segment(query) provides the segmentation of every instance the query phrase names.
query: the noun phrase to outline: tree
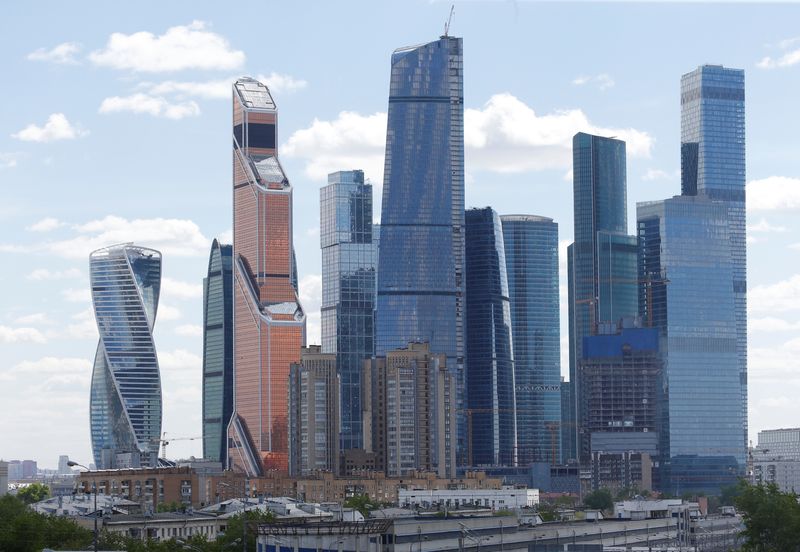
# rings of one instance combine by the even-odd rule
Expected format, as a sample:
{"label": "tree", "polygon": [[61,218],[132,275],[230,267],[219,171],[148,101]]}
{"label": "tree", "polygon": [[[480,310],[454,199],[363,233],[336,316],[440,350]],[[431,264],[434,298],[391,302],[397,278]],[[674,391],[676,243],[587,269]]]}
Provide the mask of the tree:
{"label": "tree", "polygon": [[379,506],[377,503],[373,502],[367,494],[362,494],[358,495],[355,495],[349,498],[344,501],[344,507],[348,508],[352,508],[360,512],[365,518],[369,517],[369,512],[378,508]]}
{"label": "tree", "polygon": [[92,544],[92,532],[78,525],[74,521],[67,518],[48,516],[31,511],[23,501],[16,497],[8,495],[0,498],[0,549],[4,552],[40,552],[43,548],[64,549],[84,549]]}
{"label": "tree", "polygon": [[610,491],[606,488],[602,488],[587,494],[584,498],[584,504],[588,509],[605,510],[613,510],[613,499]]}
{"label": "tree", "polygon": [[744,481],[740,481],[738,495],[735,499],[735,505],[742,514],[745,528],[742,534],[746,540],[742,550],[752,552],[800,552],[800,507],[797,494],[781,492],[775,484],[753,486]]}
{"label": "tree", "polygon": [[[250,510],[246,512],[247,530],[247,550],[256,550],[256,537],[255,526],[261,523],[271,523],[275,521],[275,515],[271,512],[264,512],[260,510]],[[235,550],[236,547],[226,548],[236,541],[241,541],[243,531],[242,522],[243,516],[240,514],[229,519],[224,534],[217,539],[216,544],[221,549]]]}
{"label": "tree", "polygon": [[26,504],[32,504],[46,499],[50,494],[50,490],[48,486],[40,483],[32,483],[19,490],[16,496]]}

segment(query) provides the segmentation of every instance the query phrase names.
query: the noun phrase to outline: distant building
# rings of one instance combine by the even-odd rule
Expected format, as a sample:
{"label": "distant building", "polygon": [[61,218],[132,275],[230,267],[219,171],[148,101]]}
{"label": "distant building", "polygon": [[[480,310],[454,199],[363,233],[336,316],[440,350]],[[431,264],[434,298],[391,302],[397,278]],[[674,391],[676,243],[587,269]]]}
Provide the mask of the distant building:
{"label": "distant building", "polygon": [[9,479],[8,475],[8,463],[4,461],[0,461],[0,497],[6,494],[8,490],[8,483]]}
{"label": "distant building", "polygon": [[289,379],[289,476],[305,476],[318,471],[328,471],[338,474],[339,452],[339,393],[340,383],[336,363],[337,355],[321,353],[321,346],[310,346],[302,349],[300,364],[291,364]]}
{"label": "distant building", "polygon": [[490,508],[494,510],[515,510],[521,508],[532,508],[539,504],[539,489],[517,488],[505,486],[500,489],[452,489],[430,490],[400,489],[398,493],[398,506],[403,507],[408,507],[428,509],[463,508],[467,507]]}
{"label": "distant building", "polygon": [[455,401],[456,389],[455,377],[448,369],[445,355],[431,352],[428,343],[409,343],[408,348],[389,351],[386,356],[365,362],[364,382],[365,404],[370,410],[372,441],[371,446],[376,455],[376,467],[391,477],[400,476],[419,470],[437,473],[441,477],[454,477],[456,465],[456,448],[454,427],[456,423]]}
{"label": "distant building", "polygon": [[72,474],[72,469],[68,466],[69,459],[68,455],[60,455],[58,463],[58,475],[65,475]]}
{"label": "distant building", "polygon": [[233,407],[233,299],[232,276],[232,246],[222,244],[215,238],[211,247],[207,275],[203,280],[203,333],[202,420],[203,458],[222,463],[227,463],[227,425],[231,418]]}
{"label": "distant building", "polygon": [[8,475],[9,481],[15,481],[23,479],[22,462],[18,460],[9,460],[8,463]]}
{"label": "distant building", "polygon": [[24,479],[32,479],[36,477],[38,473],[38,469],[37,462],[33,460],[23,460],[21,464],[22,471],[21,472],[21,477]]}
{"label": "distant building", "polygon": [[646,453],[633,451],[619,452],[613,452],[593,451],[591,455],[591,490],[608,489],[614,494],[626,489],[635,489],[640,492],[653,490],[653,463],[651,455]]}
{"label": "distant building", "polygon": [[758,432],[757,452],[761,455],[777,458],[796,460],[800,460],[800,428],[783,429],[763,430]]}
{"label": "distant building", "polygon": [[796,459],[776,457],[770,454],[772,453],[764,454],[755,453],[753,460],[753,481],[757,484],[775,484],[783,492],[792,493],[796,493],[800,492],[800,460]]}

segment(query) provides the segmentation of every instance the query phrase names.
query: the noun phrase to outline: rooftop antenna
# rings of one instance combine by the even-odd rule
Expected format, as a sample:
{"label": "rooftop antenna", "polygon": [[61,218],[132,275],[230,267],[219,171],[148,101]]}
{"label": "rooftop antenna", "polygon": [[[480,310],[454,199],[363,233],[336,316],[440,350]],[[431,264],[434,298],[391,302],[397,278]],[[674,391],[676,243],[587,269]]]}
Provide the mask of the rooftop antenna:
{"label": "rooftop antenna", "polygon": [[454,12],[454,4],[452,4],[448,19],[445,24],[444,31],[444,37],[447,37],[448,35],[450,24],[451,23]]}

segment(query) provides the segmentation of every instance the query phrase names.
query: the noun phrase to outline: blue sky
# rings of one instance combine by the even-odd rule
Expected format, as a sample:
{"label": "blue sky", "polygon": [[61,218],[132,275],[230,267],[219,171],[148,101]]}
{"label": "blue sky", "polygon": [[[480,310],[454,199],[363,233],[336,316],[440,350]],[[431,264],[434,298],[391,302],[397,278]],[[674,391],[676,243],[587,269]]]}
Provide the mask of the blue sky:
{"label": "blue sky", "polygon": [[[6,4],[0,28],[0,286],[0,458],[36,458],[42,466],[55,466],[59,453],[89,463],[88,387],[97,337],[88,291],[88,252],[123,240],[157,248],[164,253],[164,283],[155,333],[165,398],[164,430],[176,438],[200,435],[202,283],[211,238],[231,235],[230,81],[245,73],[266,80],[279,106],[279,153],[294,188],[294,236],[311,341],[319,334],[320,264],[317,193],[328,171],[363,168],[380,195],[390,54],[397,47],[434,40],[442,33],[450,2],[239,2],[233,5],[174,1],[131,4],[33,2]],[[800,180],[797,93],[800,88],[800,6],[792,4],[549,3],[457,1],[450,34],[464,37],[467,206],[492,206],[501,213],[528,213],[551,216],[558,222],[564,248],[572,236],[571,136],[579,130],[617,136],[628,141],[628,221],[633,231],[636,202],[679,194],[679,76],[706,62],[746,69],[750,346],[750,431],[798,425],[794,400],[800,391]],[[171,443],[168,456],[201,455],[200,440]]]}

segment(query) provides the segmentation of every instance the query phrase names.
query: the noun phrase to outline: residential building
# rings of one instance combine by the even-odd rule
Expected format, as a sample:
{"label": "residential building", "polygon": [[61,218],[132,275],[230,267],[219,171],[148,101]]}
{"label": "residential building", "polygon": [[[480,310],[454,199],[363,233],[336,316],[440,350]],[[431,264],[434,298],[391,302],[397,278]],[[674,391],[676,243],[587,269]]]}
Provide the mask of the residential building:
{"label": "residential building", "polygon": [[747,287],[746,268],[746,219],[745,196],[746,174],[745,153],[745,78],[743,70],[728,68],[718,65],[703,65],[681,77],[681,172],[682,196],[701,195],[727,205],[735,314],[737,362],[742,396],[738,403],[742,411],[742,446],[745,451],[748,443],[747,417],[747,321],[746,298]]}
{"label": "residential building", "polygon": [[80,472],[76,483],[79,493],[94,493],[126,499],[141,505],[145,510],[156,511],[159,504],[175,503],[195,507],[209,503],[211,498],[203,494],[203,481],[212,474],[201,474],[188,465],[184,467],[116,469]]}
{"label": "residential building", "polygon": [[504,486],[499,489],[446,489],[434,490],[398,489],[398,506],[427,509],[436,508],[444,509],[469,507],[490,508],[494,510],[515,510],[521,508],[533,508],[539,504],[539,489],[519,488],[511,486]]}
{"label": "residential building", "polygon": [[0,461],[0,497],[4,495],[8,492],[8,483],[9,479],[8,466],[8,462]]}
{"label": "residential building", "polygon": [[[582,390],[577,379],[584,337],[595,334],[598,324],[605,322],[616,322],[622,317],[635,315],[638,311],[637,264],[637,238],[627,234],[626,146],[622,140],[579,133],[573,139],[574,243],[568,247],[568,284],[570,379],[573,385],[573,406],[576,420],[581,421]],[[580,428],[576,427],[570,438],[578,445]]]}
{"label": "residential building", "polygon": [[456,387],[455,376],[448,370],[446,355],[431,352],[428,343],[410,343],[407,348],[388,352],[385,357],[379,357],[365,363],[364,386],[365,406],[370,408],[372,450],[376,456],[376,467],[391,477],[401,477],[416,471],[436,472],[440,477],[454,477],[456,464],[456,446],[453,429],[456,423],[455,402]]}
{"label": "residential building", "polygon": [[562,386],[560,378],[560,337],[558,225],[550,218],[533,215],[502,215],[501,219],[511,312],[516,393],[517,441],[518,461],[521,466],[537,462],[560,463],[563,431],[570,427],[562,424]]}
{"label": "residential building", "polygon": [[233,84],[233,258],[234,412],[228,425],[227,467],[256,477],[268,470],[288,471],[288,385],[290,364],[300,361],[301,348],[305,343],[306,317],[298,298],[297,273],[293,243],[292,187],[284,172],[277,155],[277,107],[267,87],[252,78],[240,78]]}
{"label": "residential building", "polygon": [[614,452],[592,451],[591,456],[591,490],[608,489],[614,494],[627,490],[646,491],[653,491],[653,459],[649,453],[634,451]]}
{"label": "residential building", "polygon": [[90,275],[92,302],[100,336],[92,374],[90,404],[91,440],[95,464],[104,470],[120,465],[156,466],[162,419],[162,398],[159,368],[153,336],[161,282],[161,252],[127,243],[96,250],[90,254]]}
{"label": "residential building", "polygon": [[753,482],[760,485],[773,484],[777,485],[782,492],[793,493],[800,491],[800,460],[776,456],[771,453],[758,453],[754,454],[753,463]]}
{"label": "residential building", "polygon": [[499,216],[492,208],[481,209],[469,209],[465,216],[465,230],[467,317],[466,329],[467,341],[466,401],[467,405],[468,465],[516,465],[517,439],[514,362],[512,347],[512,326],[503,232]]}
{"label": "residential building", "polygon": [[322,354],[320,346],[313,345],[302,350],[300,363],[291,365],[289,381],[289,472],[291,476],[304,476],[317,471],[328,471],[338,474],[339,452],[339,398],[340,380],[337,374],[337,354]]}
{"label": "residential building", "polygon": [[233,249],[231,245],[223,245],[215,238],[212,243],[207,274],[203,281],[203,343],[202,418],[203,458],[222,463],[227,462],[227,426],[233,411],[233,318],[232,257]]}
{"label": "residential building", "polygon": [[[465,354],[464,191],[463,74],[462,39],[445,35],[433,42],[398,49],[392,54],[389,94],[385,168],[383,188],[378,273],[376,355],[383,356],[412,342],[428,342],[431,350],[448,357],[446,363],[457,383],[456,409],[463,413],[464,360]],[[461,414],[458,421],[457,444],[462,463],[466,454],[466,418]]]}
{"label": "residential building", "polygon": [[763,430],[758,432],[757,443],[757,452],[762,455],[766,455],[771,457],[795,460],[800,460],[800,428],[788,428],[782,429]]}
{"label": "residential building", "polygon": [[691,491],[715,493],[723,486],[735,484],[737,476],[744,473],[746,457],[741,431],[743,427],[741,382],[738,360],[736,314],[733,278],[734,269],[729,234],[729,209],[726,204],[700,195],[678,197],[637,205],[638,228],[641,251],[639,280],[642,284],[642,319],[658,329],[664,366],[663,371],[666,406],[666,424],[662,441],[662,489],[675,494]]}
{"label": "residential building", "polygon": [[328,184],[320,189],[320,237],[322,252],[322,297],[321,312],[322,352],[335,354],[336,366],[341,383],[340,401],[341,429],[340,445],[342,450],[363,448],[361,393],[361,379],[363,362],[374,354],[374,330],[377,252],[374,242],[372,218],[372,184],[365,183],[363,170],[334,172],[328,175]]}

